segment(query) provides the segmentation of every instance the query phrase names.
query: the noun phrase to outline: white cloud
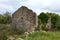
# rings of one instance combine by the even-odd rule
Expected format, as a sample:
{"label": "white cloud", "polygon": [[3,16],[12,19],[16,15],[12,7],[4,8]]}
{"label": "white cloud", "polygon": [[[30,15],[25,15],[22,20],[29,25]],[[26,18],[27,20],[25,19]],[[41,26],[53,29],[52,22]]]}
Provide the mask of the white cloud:
{"label": "white cloud", "polygon": [[41,12],[47,12],[47,11],[51,12],[55,12],[59,13],[60,11],[60,0],[0,0],[0,9],[7,10],[11,11],[10,12],[14,11],[13,12],[23,5],[26,6],[34,11],[38,14]]}
{"label": "white cloud", "polygon": [[8,2],[8,0],[0,0],[0,3],[4,2]]}
{"label": "white cloud", "polygon": [[13,12],[13,10],[14,10],[12,6],[4,4],[0,4],[0,12],[4,11],[2,12],[10,11],[8,12]]}
{"label": "white cloud", "polygon": [[22,2],[21,1],[19,5],[21,6],[22,5],[29,6],[33,7],[31,6],[35,7],[35,6],[40,8],[41,7],[42,8],[50,5],[51,3],[51,1],[49,0],[27,0],[29,1]]}
{"label": "white cloud", "polygon": [[49,10],[45,10],[43,9],[51,5],[51,1],[49,0],[27,0],[29,1],[21,2],[20,1],[19,6],[23,6],[22,5],[26,6],[31,9],[37,13],[37,15],[41,12],[47,12]]}

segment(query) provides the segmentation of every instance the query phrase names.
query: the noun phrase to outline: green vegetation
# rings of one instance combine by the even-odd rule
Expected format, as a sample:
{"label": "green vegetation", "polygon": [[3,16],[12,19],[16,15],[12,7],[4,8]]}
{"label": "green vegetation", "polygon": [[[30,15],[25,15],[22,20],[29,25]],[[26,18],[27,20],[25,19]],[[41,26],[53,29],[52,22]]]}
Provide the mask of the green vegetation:
{"label": "green vegetation", "polygon": [[[30,33],[27,37],[27,40],[60,40],[60,32],[35,32],[31,34]],[[21,37],[25,39],[25,36]]]}
{"label": "green vegetation", "polygon": [[[48,19],[51,18],[51,25],[52,23],[51,27],[52,25],[51,29],[56,30],[60,30],[60,15],[56,14],[57,13],[53,13],[45,12],[47,13],[41,12],[39,16],[38,14],[38,29],[41,24],[43,25],[43,29],[45,29]],[[11,16],[12,18],[11,13],[7,12],[3,14],[0,14],[0,24],[10,24],[11,22]]]}
{"label": "green vegetation", "polygon": [[50,17],[51,19],[51,25],[52,23],[51,28],[53,30],[60,30],[60,20],[59,22],[60,18],[60,15],[59,15],[55,13],[50,13],[46,12],[48,13],[41,12],[39,16],[38,14],[38,25],[39,25],[43,24],[45,29],[47,22]]}
{"label": "green vegetation", "polygon": [[[39,27],[40,25],[44,25],[42,27],[43,30],[45,30],[48,19],[51,18],[51,24],[53,24],[51,25],[52,27],[51,27],[51,30],[54,30],[50,32],[34,32],[34,33],[28,35],[27,40],[60,40],[60,15],[57,14],[56,13],[49,13],[47,12],[47,13],[41,12],[40,15],[38,15],[38,26],[37,29],[35,29],[39,31]],[[7,36],[11,35],[12,37],[13,35],[17,35],[20,36],[21,38],[26,39],[26,35],[23,34],[22,33],[24,33],[24,31],[16,30],[16,29],[13,30],[13,29],[10,29],[11,18],[12,17],[11,14],[9,12],[7,12],[3,14],[0,14],[0,40],[7,40],[8,37]],[[21,35],[22,34],[22,35]]]}
{"label": "green vegetation", "polygon": [[0,16],[0,24],[10,24],[11,22],[11,14],[8,12],[7,12],[2,15],[1,13]]}

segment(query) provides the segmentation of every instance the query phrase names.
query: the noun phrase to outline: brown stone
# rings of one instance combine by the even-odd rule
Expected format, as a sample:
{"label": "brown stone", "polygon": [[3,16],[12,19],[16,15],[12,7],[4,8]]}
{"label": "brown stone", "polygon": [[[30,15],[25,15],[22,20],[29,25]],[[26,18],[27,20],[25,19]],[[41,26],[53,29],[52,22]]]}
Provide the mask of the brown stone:
{"label": "brown stone", "polygon": [[24,6],[22,6],[22,7],[18,9],[14,14],[13,12],[12,19],[12,27],[19,30],[24,30],[25,31],[32,30],[33,31],[36,26],[37,28],[37,17],[36,13]]}
{"label": "brown stone", "polygon": [[51,29],[51,17],[50,17],[47,22],[46,27],[46,31],[50,31]]}

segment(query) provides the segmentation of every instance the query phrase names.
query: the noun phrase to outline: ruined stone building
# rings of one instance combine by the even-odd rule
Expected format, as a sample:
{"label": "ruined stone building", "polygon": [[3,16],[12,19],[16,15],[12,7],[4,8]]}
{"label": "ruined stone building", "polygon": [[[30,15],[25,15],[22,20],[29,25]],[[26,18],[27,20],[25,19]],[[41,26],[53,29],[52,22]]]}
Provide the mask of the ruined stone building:
{"label": "ruined stone building", "polygon": [[51,28],[51,17],[50,17],[47,22],[46,27],[47,30],[50,30]]}
{"label": "ruined stone building", "polygon": [[22,30],[30,32],[35,30],[35,26],[36,28],[37,26],[38,21],[37,23],[37,17],[36,13],[24,6],[22,6],[22,7],[18,9],[15,13],[12,14],[12,27],[19,30]]}

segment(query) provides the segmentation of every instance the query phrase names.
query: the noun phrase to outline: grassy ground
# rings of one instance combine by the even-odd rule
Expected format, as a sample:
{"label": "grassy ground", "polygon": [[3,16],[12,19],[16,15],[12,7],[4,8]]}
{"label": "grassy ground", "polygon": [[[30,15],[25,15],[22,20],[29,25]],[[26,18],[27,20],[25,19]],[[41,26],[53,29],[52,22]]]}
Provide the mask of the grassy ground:
{"label": "grassy ground", "polygon": [[[33,33],[28,35],[27,39],[25,38],[27,40],[60,40],[60,32],[35,32]],[[22,38],[24,37],[23,35]]]}

